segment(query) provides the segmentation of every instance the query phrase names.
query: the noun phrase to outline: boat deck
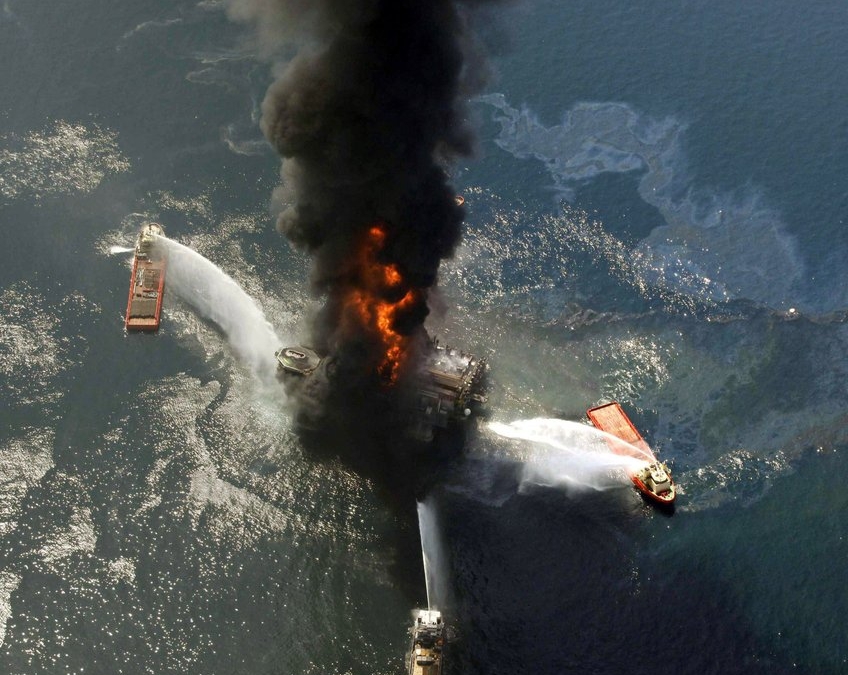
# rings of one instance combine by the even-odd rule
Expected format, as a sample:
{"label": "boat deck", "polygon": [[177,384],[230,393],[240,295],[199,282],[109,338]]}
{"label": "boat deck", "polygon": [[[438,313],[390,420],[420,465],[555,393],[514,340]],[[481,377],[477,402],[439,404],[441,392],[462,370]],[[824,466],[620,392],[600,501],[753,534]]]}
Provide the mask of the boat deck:
{"label": "boat deck", "polygon": [[632,446],[646,453],[648,458],[654,458],[651,450],[622,408],[616,401],[587,410],[587,415],[595,427],[623,441],[625,444],[615,443],[613,439],[607,439],[608,444],[613,452],[645,458],[644,454],[635,452],[627,446]]}
{"label": "boat deck", "polygon": [[126,329],[132,331],[155,331],[159,328],[164,285],[165,262],[164,258],[150,258],[136,254],[134,261],[125,322]]}

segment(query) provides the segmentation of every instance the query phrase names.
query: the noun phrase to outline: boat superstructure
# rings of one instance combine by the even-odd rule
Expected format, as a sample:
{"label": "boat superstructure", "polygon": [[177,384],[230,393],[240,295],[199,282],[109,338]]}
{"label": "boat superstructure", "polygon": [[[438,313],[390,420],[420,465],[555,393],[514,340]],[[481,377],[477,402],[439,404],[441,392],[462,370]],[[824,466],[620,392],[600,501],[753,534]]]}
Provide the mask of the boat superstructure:
{"label": "boat superstructure", "polygon": [[664,505],[673,503],[676,496],[676,490],[671,478],[671,474],[666,464],[661,462],[655,462],[637,472],[632,476],[632,480],[639,490],[654,501]]}
{"label": "boat superstructure", "polygon": [[136,243],[125,320],[125,328],[129,331],[155,331],[159,328],[167,260],[164,248],[155,246],[156,237],[164,236],[164,229],[159,223],[147,223],[142,228]]}
{"label": "boat superstructure", "polygon": [[415,612],[414,621],[411,631],[412,637],[407,669],[408,675],[441,675],[443,664],[443,651],[445,644],[445,628],[441,613],[435,610],[426,610],[420,609]]}
{"label": "boat superstructure", "polygon": [[646,461],[646,465],[631,475],[631,480],[640,492],[655,503],[668,506],[675,501],[676,491],[668,465],[655,459],[654,454],[624,411],[618,402],[611,402],[587,410],[587,416],[595,427],[609,434],[606,440],[611,450],[617,454],[637,457]]}

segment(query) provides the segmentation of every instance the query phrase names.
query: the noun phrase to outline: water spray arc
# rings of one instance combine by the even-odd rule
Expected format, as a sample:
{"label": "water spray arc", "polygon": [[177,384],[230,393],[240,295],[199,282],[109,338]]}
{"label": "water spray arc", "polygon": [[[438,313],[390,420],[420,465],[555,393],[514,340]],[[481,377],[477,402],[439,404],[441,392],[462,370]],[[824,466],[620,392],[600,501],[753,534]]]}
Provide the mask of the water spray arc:
{"label": "water spray arc", "polygon": [[668,465],[658,459],[618,402],[612,401],[589,409],[586,414],[594,427],[558,419],[543,419],[519,420],[510,424],[492,423],[489,428],[502,437],[524,442],[523,451],[516,458],[524,461],[522,487],[529,485],[563,486],[569,489],[585,489],[604,490],[631,482],[645,498],[661,508],[672,509],[677,493]]}
{"label": "water spray arc", "polygon": [[630,484],[629,475],[649,464],[650,458],[639,448],[633,448],[633,456],[614,453],[607,444],[608,434],[581,423],[557,419],[536,418],[516,421],[509,424],[494,422],[488,428],[500,436],[517,442],[509,452],[511,458],[521,460],[524,464],[521,483],[522,489],[534,485],[559,486],[574,490],[591,490],[602,491]]}
{"label": "water spray arc", "polygon": [[216,324],[224,333],[237,356],[259,377],[272,377],[275,370],[274,351],[280,346],[281,342],[259,306],[234,280],[213,263],[192,249],[166,237],[159,237],[156,244],[168,252],[168,288],[203,316]]}
{"label": "water spray arc", "polygon": [[428,605],[428,609],[443,611],[448,601],[449,592],[448,577],[448,568],[445,548],[441,537],[436,510],[432,498],[418,503],[417,508]]}

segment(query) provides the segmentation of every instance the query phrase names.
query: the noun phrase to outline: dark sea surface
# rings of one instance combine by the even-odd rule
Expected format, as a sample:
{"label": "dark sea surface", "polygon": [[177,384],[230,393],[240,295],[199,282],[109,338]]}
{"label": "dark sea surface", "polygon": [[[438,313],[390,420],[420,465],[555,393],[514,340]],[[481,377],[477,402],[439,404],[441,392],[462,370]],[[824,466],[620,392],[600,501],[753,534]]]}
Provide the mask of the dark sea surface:
{"label": "dark sea surface", "polygon": [[[527,445],[499,437],[483,421],[469,433],[465,452],[446,464],[426,503],[442,546],[443,610],[453,628],[446,673],[848,673],[848,491],[848,121],[848,10],[843,2],[535,1],[496,11],[479,27],[497,75],[472,107],[480,130],[479,155],[454,167],[454,181],[467,203],[466,237],[440,278],[439,308],[429,318],[429,331],[491,360],[490,420],[553,418],[578,421],[600,400],[618,399],[673,472],[681,493],[673,516],[651,509],[626,483],[599,491],[558,477],[526,480]],[[300,337],[309,311],[308,261],[276,232],[268,201],[279,179],[279,160],[259,134],[259,106],[271,77],[244,27],[229,22],[219,1],[5,0],[0,4],[0,542],[0,674],[401,673],[411,609],[427,605],[415,501],[362,447],[355,461],[342,448],[305,446],[293,429],[268,348]],[[126,335],[123,325],[130,259],[111,247],[131,247],[141,224],[150,219],[221,269],[187,267],[167,287],[162,328],[157,335]]]}

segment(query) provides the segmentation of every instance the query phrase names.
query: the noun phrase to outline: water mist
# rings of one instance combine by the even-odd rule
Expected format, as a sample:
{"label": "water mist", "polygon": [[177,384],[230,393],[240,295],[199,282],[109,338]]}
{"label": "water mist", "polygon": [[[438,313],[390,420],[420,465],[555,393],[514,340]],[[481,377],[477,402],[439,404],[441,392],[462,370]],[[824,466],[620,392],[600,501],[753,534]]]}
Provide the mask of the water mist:
{"label": "water mist", "polygon": [[159,237],[156,244],[166,249],[168,257],[166,289],[197,310],[200,314],[220,327],[239,359],[261,377],[273,376],[276,371],[274,352],[280,347],[281,342],[256,302],[230,277],[210,261],[195,251],[171,239]]}
{"label": "water mist", "polygon": [[500,436],[517,441],[509,453],[510,458],[524,462],[520,487],[525,488],[535,485],[554,486],[575,490],[590,490],[602,491],[630,484],[631,475],[654,460],[653,455],[616,439],[617,444],[626,446],[631,455],[614,453],[606,442],[610,435],[584,424],[565,420],[537,418],[512,422],[511,424],[491,423],[488,428]]}
{"label": "water mist", "polygon": [[448,577],[448,570],[446,552],[440,533],[436,511],[432,497],[422,502],[417,503],[418,516],[426,585],[428,606],[430,610],[444,611],[449,596]]}

